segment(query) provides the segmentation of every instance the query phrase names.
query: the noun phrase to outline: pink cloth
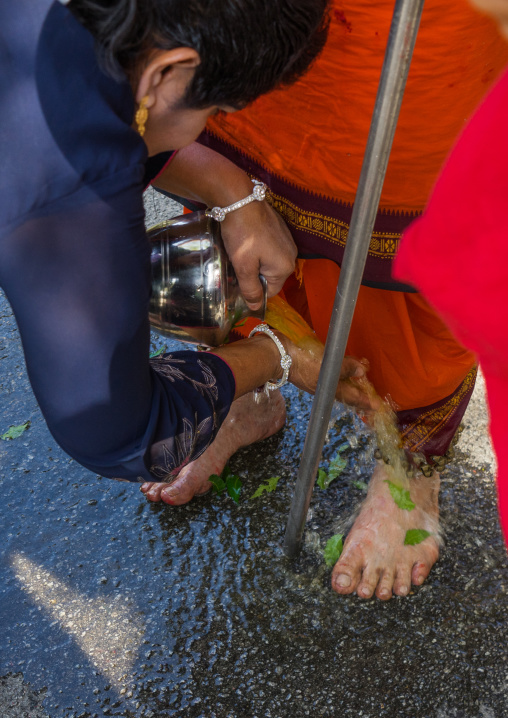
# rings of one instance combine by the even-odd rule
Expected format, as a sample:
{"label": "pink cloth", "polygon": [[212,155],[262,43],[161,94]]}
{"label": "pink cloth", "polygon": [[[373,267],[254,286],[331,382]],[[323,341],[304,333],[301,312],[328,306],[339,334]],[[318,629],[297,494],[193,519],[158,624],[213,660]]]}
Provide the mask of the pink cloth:
{"label": "pink cloth", "polygon": [[393,272],[395,278],[414,285],[439,312],[461,342],[477,354],[486,382],[491,421],[490,430],[498,461],[498,483],[499,508],[505,539],[508,543],[508,72],[504,73],[472,117],[456,144],[442,170],[423,215],[410,226],[403,236]]}

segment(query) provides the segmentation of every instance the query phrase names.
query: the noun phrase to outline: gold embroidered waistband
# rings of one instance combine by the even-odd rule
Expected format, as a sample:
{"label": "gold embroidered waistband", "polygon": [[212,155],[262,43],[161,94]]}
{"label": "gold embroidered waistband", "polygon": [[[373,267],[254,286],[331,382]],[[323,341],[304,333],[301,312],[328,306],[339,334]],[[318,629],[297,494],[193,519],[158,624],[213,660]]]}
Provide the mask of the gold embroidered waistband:
{"label": "gold embroidered waistband", "polygon": [[[301,230],[327,240],[344,248],[349,228],[349,223],[343,220],[301,208],[286,198],[269,191],[269,200],[273,207],[280,213],[287,223],[296,229]],[[369,248],[369,254],[382,259],[393,259],[397,251],[400,239],[401,233],[373,231]]]}

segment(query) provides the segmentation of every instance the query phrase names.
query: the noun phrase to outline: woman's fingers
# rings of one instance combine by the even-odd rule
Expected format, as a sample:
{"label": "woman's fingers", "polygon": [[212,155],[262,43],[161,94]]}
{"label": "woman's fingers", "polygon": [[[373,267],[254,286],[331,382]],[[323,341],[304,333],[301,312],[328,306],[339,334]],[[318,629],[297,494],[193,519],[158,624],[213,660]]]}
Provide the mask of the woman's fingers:
{"label": "woman's fingers", "polygon": [[[341,368],[340,378],[336,393],[336,399],[364,411],[373,411],[380,406],[381,401],[366,377],[369,365],[366,359],[359,360],[349,356],[344,358]],[[290,373],[290,381],[299,388],[314,395],[316,389],[322,362],[322,353],[314,353],[298,348],[283,335],[279,335],[291,357],[293,361]]]}
{"label": "woman's fingers", "polygon": [[221,229],[225,247],[229,257],[234,267],[243,297],[252,309],[258,309],[262,302],[263,290],[259,278],[260,273],[265,277],[268,297],[275,295],[281,290],[286,279],[294,270],[297,253],[296,246],[286,225],[282,219],[270,206],[266,201],[261,202],[253,202],[228,215]]}
{"label": "woman's fingers", "polygon": [[376,411],[382,405],[382,400],[375,392],[367,390],[365,381],[357,383],[354,379],[346,379],[340,380],[336,394],[337,400],[361,410],[368,412]]}
{"label": "woman's fingers", "polygon": [[351,378],[365,378],[370,365],[366,359],[359,360],[352,357],[346,356],[342,363],[340,376],[340,380],[343,380]]}

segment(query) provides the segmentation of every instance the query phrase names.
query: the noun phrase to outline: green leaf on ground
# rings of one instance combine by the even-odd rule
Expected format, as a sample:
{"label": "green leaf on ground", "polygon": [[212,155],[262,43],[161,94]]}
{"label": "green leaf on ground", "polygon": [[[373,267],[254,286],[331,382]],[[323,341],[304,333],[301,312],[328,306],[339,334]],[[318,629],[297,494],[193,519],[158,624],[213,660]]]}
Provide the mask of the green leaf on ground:
{"label": "green leaf on ground", "polygon": [[237,503],[239,503],[238,499],[242,487],[242,483],[239,476],[232,473],[229,467],[226,464],[220,476],[216,474],[209,475],[209,480],[216,494],[220,494],[227,490],[228,495]]}
{"label": "green leaf on ground", "polygon": [[236,503],[239,503],[239,495],[242,487],[242,483],[239,476],[233,474],[229,474],[226,479],[226,486],[228,494]]}
{"label": "green leaf on ground", "polygon": [[222,494],[226,489],[226,485],[221,476],[215,474],[211,474],[208,479],[212,485],[213,489],[216,494]]}
{"label": "green leaf on ground", "polygon": [[233,475],[229,466],[230,465],[225,465],[225,466],[221,474],[221,478],[226,482],[229,477]]}
{"label": "green leaf on ground", "polygon": [[322,489],[327,489],[331,483],[333,481],[340,475],[347,465],[347,460],[341,456],[341,453],[350,448],[349,442],[345,442],[339,446],[335,457],[330,461],[328,473],[321,469],[318,472],[317,484]]}
{"label": "green leaf on ground", "polygon": [[412,529],[407,531],[405,536],[404,545],[416,545],[420,543],[432,534],[424,529]]}
{"label": "green leaf on ground", "polygon": [[347,465],[347,460],[342,457],[339,452],[335,457],[330,463],[328,473],[328,475],[332,481],[337,478],[342,472]]}
{"label": "green leaf on ground", "polygon": [[358,489],[363,491],[367,491],[368,490],[368,486],[365,482],[359,481],[353,481],[352,484],[352,486]]}
{"label": "green leaf on ground", "polygon": [[333,479],[329,477],[327,473],[322,469],[319,469],[318,474],[317,483],[320,488],[324,490],[327,489]]}
{"label": "green leaf on ground", "polygon": [[149,358],[154,358],[159,356],[165,352],[167,348],[166,344],[165,346],[162,347],[155,351],[150,353]]}
{"label": "green leaf on ground", "polygon": [[260,485],[253,495],[249,498],[252,499],[256,498],[260,496],[265,492],[272,492],[276,489],[278,481],[281,477],[277,476],[276,477],[272,477],[265,483]]}
{"label": "green leaf on ground", "polygon": [[328,567],[333,567],[339,558],[342,552],[343,548],[343,534],[336,534],[329,539],[326,544],[323,554],[326,563]]}
{"label": "green leaf on ground", "polygon": [[410,496],[410,492],[402,487],[394,483],[389,480],[385,480],[385,483],[387,483],[392,497],[399,508],[405,510],[410,511],[414,509],[415,505]]}
{"label": "green leaf on ground", "polygon": [[29,428],[31,423],[30,421],[27,421],[21,425],[11,426],[9,428],[4,434],[0,435],[0,439],[5,440],[10,440],[18,438]]}

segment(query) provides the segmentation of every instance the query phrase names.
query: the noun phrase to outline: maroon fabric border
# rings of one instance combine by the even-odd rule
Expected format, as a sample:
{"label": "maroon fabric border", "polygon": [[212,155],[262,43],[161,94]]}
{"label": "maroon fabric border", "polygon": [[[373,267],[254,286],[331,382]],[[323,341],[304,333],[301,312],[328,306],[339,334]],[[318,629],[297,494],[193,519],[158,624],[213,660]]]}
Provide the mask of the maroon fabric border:
{"label": "maroon fabric border", "polygon": [[456,390],[443,400],[428,406],[397,412],[397,419],[403,442],[404,448],[415,453],[422,453],[428,461],[432,455],[443,456],[446,452],[461,422],[474,388],[477,374],[476,365],[467,375]]}

